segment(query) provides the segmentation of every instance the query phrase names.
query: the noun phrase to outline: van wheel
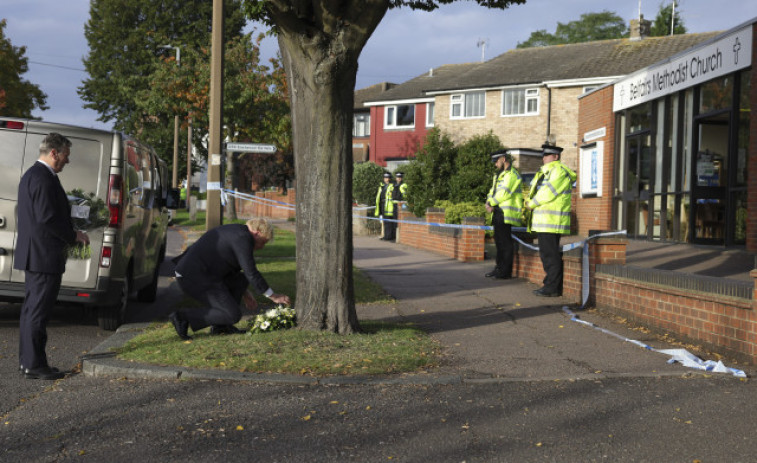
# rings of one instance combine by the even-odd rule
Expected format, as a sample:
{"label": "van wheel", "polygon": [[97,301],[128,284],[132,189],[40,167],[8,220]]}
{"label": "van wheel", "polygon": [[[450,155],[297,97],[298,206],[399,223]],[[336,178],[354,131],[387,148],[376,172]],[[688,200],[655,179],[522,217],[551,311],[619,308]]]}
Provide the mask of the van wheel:
{"label": "van wheel", "polygon": [[145,287],[141,289],[137,292],[137,300],[141,302],[153,302],[156,300],[158,284],[159,274],[159,263],[155,268],[153,273],[153,277],[150,283]]}
{"label": "van wheel", "polygon": [[99,307],[98,312],[98,324],[102,330],[114,331],[122,324],[125,319],[126,311],[130,289],[129,284],[129,279],[128,277],[123,280],[121,287],[118,301],[115,304],[106,306]]}

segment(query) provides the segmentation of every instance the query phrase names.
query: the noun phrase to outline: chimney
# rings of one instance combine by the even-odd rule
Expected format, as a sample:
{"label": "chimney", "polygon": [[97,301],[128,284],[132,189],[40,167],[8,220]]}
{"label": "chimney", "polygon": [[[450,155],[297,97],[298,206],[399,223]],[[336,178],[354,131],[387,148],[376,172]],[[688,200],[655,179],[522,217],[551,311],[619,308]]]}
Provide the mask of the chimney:
{"label": "chimney", "polygon": [[432,68],[429,69],[428,77],[433,77],[434,75],[433,71],[435,70]]}
{"label": "chimney", "polygon": [[651,21],[643,19],[643,15],[639,15],[639,19],[630,19],[630,40],[637,41],[649,36],[650,32],[651,25]]}

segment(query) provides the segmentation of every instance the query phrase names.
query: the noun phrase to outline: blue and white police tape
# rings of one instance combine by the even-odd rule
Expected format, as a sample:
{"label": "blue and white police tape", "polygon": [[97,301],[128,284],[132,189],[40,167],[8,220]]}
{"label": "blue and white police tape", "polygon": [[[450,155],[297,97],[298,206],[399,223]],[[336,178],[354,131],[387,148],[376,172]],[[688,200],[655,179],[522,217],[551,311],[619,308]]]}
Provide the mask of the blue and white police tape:
{"label": "blue and white police tape", "polygon": [[565,305],[562,310],[569,316],[571,320],[617,338],[625,342],[631,343],[648,350],[670,356],[670,359],[666,362],[671,364],[677,362],[686,367],[714,373],[728,373],[738,377],[746,378],[747,376],[743,370],[727,367],[720,361],[709,360],[705,361],[687,351],[686,349],[656,349],[640,341],[627,338],[597,325],[593,323],[582,320],[572,311]]}
{"label": "blue and white police tape", "polygon": [[289,203],[274,200],[245,193],[243,193],[226,189],[228,190],[223,190],[228,196],[237,197],[249,201],[260,204],[268,205],[268,206],[286,209],[290,210],[294,210],[297,208]]}
{"label": "blue and white police tape", "polygon": [[[579,247],[583,247],[582,270],[582,303],[581,308],[585,307],[589,297],[590,286],[589,281],[589,261],[588,246],[584,246],[585,243],[593,239],[606,236],[619,235],[626,235],[626,230],[609,232],[593,235],[581,241],[566,244],[562,246],[562,252],[566,252]],[[445,223],[410,221],[380,217],[362,216],[361,214],[360,218],[397,223],[401,223],[413,225],[424,225],[442,228],[463,229],[471,229],[488,231],[493,230],[493,226],[477,225],[449,224]],[[228,194],[252,201],[269,205],[273,207],[280,207],[292,210],[295,209],[291,204],[259,197],[247,194],[225,190]],[[520,245],[527,248],[536,251],[540,250],[537,246],[524,242],[514,235],[511,235]],[[512,231],[517,232],[526,232],[526,227],[512,227]],[[353,210],[367,210],[373,208],[369,206],[365,207],[353,208]]]}

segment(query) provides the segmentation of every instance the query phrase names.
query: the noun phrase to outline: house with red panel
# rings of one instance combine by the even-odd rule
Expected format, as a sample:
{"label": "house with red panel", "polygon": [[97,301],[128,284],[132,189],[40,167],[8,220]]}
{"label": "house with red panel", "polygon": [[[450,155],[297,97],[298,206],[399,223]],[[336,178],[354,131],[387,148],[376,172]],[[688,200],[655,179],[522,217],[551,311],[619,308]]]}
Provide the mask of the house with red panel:
{"label": "house with red panel", "polygon": [[427,91],[448,86],[451,79],[474,67],[476,63],[450,64],[431,69],[426,73],[384,92],[370,100],[366,100],[364,106],[370,108],[370,151],[368,160],[391,170],[404,163],[417,152],[424,143],[428,130],[434,126],[434,113],[435,97],[426,95]]}

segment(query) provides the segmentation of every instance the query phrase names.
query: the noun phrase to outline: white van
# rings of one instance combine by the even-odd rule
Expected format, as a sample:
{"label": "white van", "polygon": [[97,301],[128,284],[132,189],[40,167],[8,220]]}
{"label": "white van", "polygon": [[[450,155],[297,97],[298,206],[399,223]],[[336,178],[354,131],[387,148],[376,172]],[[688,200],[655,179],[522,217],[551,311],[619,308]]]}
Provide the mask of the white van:
{"label": "white van", "polygon": [[159,266],[165,256],[169,206],[175,208],[179,200],[168,192],[166,165],[151,148],[132,138],[119,133],[25,119],[0,117],[0,301],[21,301],[24,296],[24,271],[12,269],[16,239],[17,195],[20,177],[38,159],[41,140],[50,132],[58,132],[72,141],[70,164],[59,174],[60,180],[69,197],[75,227],[86,231],[91,239],[89,252],[68,259],[58,298],[59,302],[82,304],[97,308],[98,320],[101,329],[114,330],[123,322],[130,296],[134,293],[140,301],[151,302],[156,298]]}

